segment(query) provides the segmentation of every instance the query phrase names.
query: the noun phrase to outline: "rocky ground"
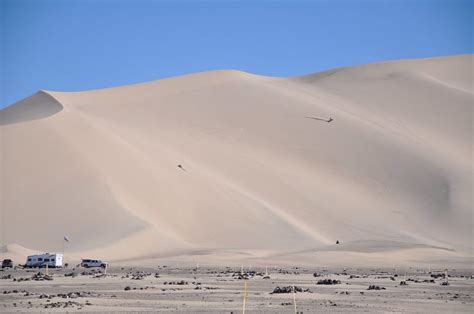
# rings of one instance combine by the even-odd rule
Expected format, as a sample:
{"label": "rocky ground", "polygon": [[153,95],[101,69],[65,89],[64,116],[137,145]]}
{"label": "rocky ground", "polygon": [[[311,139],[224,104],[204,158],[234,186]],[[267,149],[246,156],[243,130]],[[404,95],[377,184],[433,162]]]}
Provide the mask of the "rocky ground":
{"label": "rocky ground", "polygon": [[0,312],[63,312],[67,311],[112,312],[148,311],[238,313],[242,312],[245,282],[247,287],[246,313],[295,313],[295,307],[298,313],[330,312],[415,312],[434,313],[473,312],[474,278],[471,271],[449,270],[447,281],[442,270],[436,271],[409,269],[337,269],[269,268],[266,275],[264,269],[209,267],[184,268],[167,266],[147,267],[127,267],[109,267],[106,275],[100,269],[49,269],[47,276],[44,269],[9,269],[0,271]]}

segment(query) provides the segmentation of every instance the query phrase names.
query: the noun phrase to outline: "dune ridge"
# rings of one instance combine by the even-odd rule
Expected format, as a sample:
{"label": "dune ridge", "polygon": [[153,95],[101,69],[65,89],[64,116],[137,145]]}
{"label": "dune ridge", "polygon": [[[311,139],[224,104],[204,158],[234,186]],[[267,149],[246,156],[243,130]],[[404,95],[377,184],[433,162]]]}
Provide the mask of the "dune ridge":
{"label": "dune ridge", "polygon": [[38,92],[24,99],[9,107],[2,109],[2,113],[0,116],[0,126],[5,125],[19,123],[48,117],[57,113],[63,109],[62,104],[55,99],[51,94],[45,91],[38,91]]}
{"label": "dune ridge", "polygon": [[473,175],[472,155],[473,95],[473,54],[451,57],[387,62],[339,69],[299,77],[283,78],[266,77],[233,70],[213,71],[133,85],[82,92],[63,92],[43,91],[0,111],[1,160],[2,245],[19,243],[0,255],[24,256],[25,248],[42,251],[61,250],[63,234],[72,238],[66,249],[71,258],[97,256],[114,261],[171,258],[220,260],[281,258],[282,262],[345,263],[353,259],[363,264],[370,260],[383,263],[388,250],[392,253],[390,263],[449,261],[471,263],[473,255]]}

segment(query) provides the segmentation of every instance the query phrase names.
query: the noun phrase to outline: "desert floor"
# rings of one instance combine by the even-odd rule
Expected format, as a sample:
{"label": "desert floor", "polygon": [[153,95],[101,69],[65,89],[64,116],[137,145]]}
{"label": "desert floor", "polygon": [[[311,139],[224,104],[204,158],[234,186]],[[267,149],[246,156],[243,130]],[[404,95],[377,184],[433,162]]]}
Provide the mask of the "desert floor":
{"label": "desert floor", "polygon": [[[445,280],[442,271],[422,269],[374,269],[280,268],[268,269],[269,279],[264,279],[265,268],[243,269],[239,267],[208,267],[201,265],[192,269],[174,265],[170,266],[146,267],[126,266],[109,268],[105,277],[101,270],[77,268],[47,270],[53,280],[33,280],[33,276],[38,273],[38,269],[10,269],[0,271],[0,312],[62,312],[69,311],[104,312],[140,312],[145,311],[236,313],[242,312],[245,282],[248,287],[246,306],[246,313],[295,313],[295,300],[298,313],[330,312],[415,312],[434,313],[473,312],[474,279],[472,271],[449,270],[448,285],[441,285]],[[277,286],[281,287],[294,286],[310,291],[292,293],[272,293]],[[340,280],[339,284],[323,285],[316,282],[326,279]],[[372,284],[385,290],[367,290]],[[399,285],[404,279],[408,285]]]}

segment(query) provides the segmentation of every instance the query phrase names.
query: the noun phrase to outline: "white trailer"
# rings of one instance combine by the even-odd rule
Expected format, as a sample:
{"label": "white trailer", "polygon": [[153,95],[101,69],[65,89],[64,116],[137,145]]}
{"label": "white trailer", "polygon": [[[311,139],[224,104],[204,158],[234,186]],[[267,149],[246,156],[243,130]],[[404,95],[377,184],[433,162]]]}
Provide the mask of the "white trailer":
{"label": "white trailer", "polygon": [[27,267],[62,267],[63,265],[63,254],[53,253],[43,253],[45,254],[40,254],[28,256],[25,265]]}

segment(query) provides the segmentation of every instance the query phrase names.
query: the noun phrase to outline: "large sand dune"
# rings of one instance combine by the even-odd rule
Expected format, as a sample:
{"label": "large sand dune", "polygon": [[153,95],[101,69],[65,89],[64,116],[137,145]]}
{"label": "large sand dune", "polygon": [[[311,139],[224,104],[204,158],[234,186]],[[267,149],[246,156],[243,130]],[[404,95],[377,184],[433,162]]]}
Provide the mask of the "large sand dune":
{"label": "large sand dune", "polygon": [[[43,91],[0,111],[2,244],[13,254],[23,256],[26,249],[42,251],[61,251],[63,234],[71,237],[66,249],[72,258],[92,255],[112,260],[201,255],[215,261],[223,258],[233,261],[243,257],[279,259],[290,262],[301,259],[309,262],[339,263],[346,257],[387,263],[449,261],[472,261],[473,233],[473,55],[393,62],[338,69],[307,76],[288,78],[265,77],[237,71],[213,71],[129,86],[73,93]],[[335,119],[330,123],[313,118],[329,119]]]}

